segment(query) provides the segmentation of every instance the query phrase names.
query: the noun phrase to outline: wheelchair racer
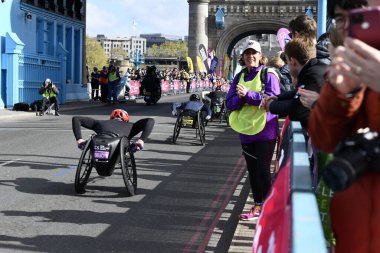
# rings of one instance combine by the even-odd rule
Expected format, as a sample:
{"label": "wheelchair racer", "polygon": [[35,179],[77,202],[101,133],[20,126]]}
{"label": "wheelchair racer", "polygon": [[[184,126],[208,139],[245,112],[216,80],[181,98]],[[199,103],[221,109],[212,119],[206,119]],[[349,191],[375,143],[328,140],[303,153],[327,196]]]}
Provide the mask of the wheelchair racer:
{"label": "wheelchair racer", "polygon": [[214,116],[218,116],[222,108],[223,102],[225,101],[227,94],[227,93],[222,90],[220,84],[217,84],[215,90],[206,95],[206,97],[205,98],[210,100],[211,106],[210,106],[213,113],[217,115]]}
{"label": "wheelchair racer", "polygon": [[87,141],[82,138],[81,130],[81,126],[88,129],[92,130],[98,134],[104,132],[109,132],[113,133],[118,134],[119,137],[126,137],[130,140],[139,133],[142,132],[140,138],[135,142],[136,150],[141,150],[144,148],[144,144],[146,140],[151,133],[155,122],[153,118],[147,118],[141,119],[134,123],[129,122],[129,117],[128,113],[124,110],[120,109],[116,109],[111,112],[109,120],[96,120],[90,117],[74,116],[72,119],[72,127],[78,148],[83,149]]}
{"label": "wheelchair racer", "polygon": [[192,94],[189,99],[189,101],[183,103],[175,102],[173,103],[172,108],[172,115],[174,116],[178,115],[177,109],[188,110],[196,112],[201,111],[202,111],[202,115],[206,114],[205,118],[206,120],[210,120],[211,118],[212,112],[209,105],[205,104],[200,101],[200,96],[197,94]]}

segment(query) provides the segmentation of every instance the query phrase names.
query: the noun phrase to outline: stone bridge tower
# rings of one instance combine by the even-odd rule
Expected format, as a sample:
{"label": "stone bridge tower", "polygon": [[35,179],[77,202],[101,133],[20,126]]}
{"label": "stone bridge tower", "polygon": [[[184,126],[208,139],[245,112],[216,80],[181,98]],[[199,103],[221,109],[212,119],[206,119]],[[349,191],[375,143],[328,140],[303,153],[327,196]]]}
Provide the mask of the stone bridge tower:
{"label": "stone bridge tower", "polygon": [[[315,20],[316,19],[318,0],[188,0],[189,6],[189,30],[188,45],[189,55],[195,64],[195,56],[199,55],[198,50],[200,43],[216,51],[216,55],[220,61],[225,53],[230,55],[235,44],[241,39],[250,35],[259,34],[276,34],[278,30],[283,27],[287,27],[290,20],[297,15],[304,14],[307,8],[312,8]],[[224,29],[219,31],[216,27],[215,16],[218,7],[224,9]]]}

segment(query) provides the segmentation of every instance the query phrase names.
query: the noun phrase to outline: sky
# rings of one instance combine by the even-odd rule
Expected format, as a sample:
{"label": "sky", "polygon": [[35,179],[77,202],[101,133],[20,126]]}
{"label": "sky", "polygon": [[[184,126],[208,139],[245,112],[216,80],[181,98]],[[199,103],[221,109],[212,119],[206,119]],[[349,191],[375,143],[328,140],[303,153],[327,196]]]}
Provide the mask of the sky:
{"label": "sky", "polygon": [[[138,36],[139,34],[156,33],[160,33],[170,35],[174,35],[183,37],[188,35],[188,4],[187,0],[87,0],[87,9],[86,32],[89,36],[94,37],[98,34],[102,34],[108,37],[123,37]],[[135,29],[133,29],[133,21],[135,21]]]}

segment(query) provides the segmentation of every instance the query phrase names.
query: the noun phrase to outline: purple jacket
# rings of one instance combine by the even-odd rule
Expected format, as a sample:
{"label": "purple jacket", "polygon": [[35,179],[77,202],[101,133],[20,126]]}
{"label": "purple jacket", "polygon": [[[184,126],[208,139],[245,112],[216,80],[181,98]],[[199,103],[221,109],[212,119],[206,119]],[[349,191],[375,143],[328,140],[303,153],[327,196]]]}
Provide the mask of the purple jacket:
{"label": "purple jacket", "polygon": [[[249,90],[244,98],[239,98],[236,92],[236,87],[238,83],[240,78],[240,74],[237,74],[231,84],[229,91],[226,98],[226,104],[228,109],[232,111],[240,109],[244,104],[259,106],[263,97],[261,93]],[[240,139],[241,143],[251,143],[259,141],[264,141],[273,140],[277,138],[278,132],[278,121],[277,117],[269,112],[267,112],[267,116],[265,128],[257,134],[253,135],[248,135],[240,134]],[[268,72],[267,81],[265,85],[265,91],[264,93],[270,96],[274,96],[280,94],[280,87],[278,78],[272,73]],[[245,71],[244,81],[250,81],[254,79],[259,70],[265,66],[261,65],[262,66],[251,68],[249,74],[247,68],[241,71]]]}

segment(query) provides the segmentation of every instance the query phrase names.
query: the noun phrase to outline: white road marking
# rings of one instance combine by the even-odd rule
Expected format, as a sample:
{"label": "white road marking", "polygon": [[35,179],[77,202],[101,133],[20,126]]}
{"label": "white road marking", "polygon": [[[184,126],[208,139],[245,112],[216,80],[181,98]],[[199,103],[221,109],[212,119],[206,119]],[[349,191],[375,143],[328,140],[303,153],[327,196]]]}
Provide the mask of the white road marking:
{"label": "white road marking", "polygon": [[18,161],[23,159],[21,158],[13,160],[12,160],[5,162],[1,164],[0,165],[1,166],[7,165]]}

